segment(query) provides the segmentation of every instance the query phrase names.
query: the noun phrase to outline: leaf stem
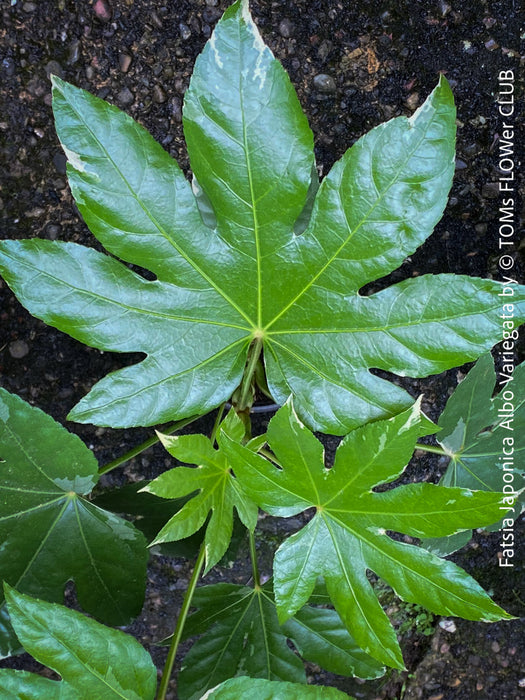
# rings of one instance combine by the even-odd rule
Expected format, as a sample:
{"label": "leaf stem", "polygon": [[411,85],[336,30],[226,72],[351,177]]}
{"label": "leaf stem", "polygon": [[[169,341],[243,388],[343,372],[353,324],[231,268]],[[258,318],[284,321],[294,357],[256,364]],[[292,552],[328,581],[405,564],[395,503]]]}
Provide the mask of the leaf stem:
{"label": "leaf stem", "polygon": [[258,454],[260,454],[280,468],[283,468],[281,463],[277,460],[276,456],[269,450],[263,447],[258,450]]}
{"label": "leaf stem", "polygon": [[249,404],[248,398],[252,384],[253,375],[254,375],[261,352],[263,345],[262,337],[257,337],[250,350],[248,361],[243,377],[241,385],[241,393],[237,408],[240,411],[245,410]]}
{"label": "leaf stem", "polygon": [[436,446],[429,445],[422,443],[416,443],[415,448],[421,450],[437,454],[444,456],[451,456],[441,448]]}
{"label": "leaf stem", "polygon": [[[159,441],[159,437],[155,434],[142,443],[138,445],[114,460],[102,467],[98,471],[98,475],[105,474],[123,464],[147,449],[155,444]],[[161,432],[169,435],[197,420],[201,416],[194,416],[168,424]]]}
{"label": "leaf stem", "polygon": [[260,581],[260,577],[257,562],[257,558],[255,544],[255,539],[254,532],[249,531],[249,537],[250,555],[251,559],[253,576],[254,580],[254,587],[257,591],[261,586]]}
{"label": "leaf stem", "polygon": [[223,417],[226,405],[225,401],[219,408],[217,413],[212,431],[210,437],[211,442],[213,447],[215,443],[218,430]]}
{"label": "leaf stem", "polygon": [[172,671],[176,655],[191,604],[198,580],[202,571],[205,559],[205,546],[203,542],[188,586],[185,594],[181,609],[172,638],[157,695],[157,700],[165,700]]}

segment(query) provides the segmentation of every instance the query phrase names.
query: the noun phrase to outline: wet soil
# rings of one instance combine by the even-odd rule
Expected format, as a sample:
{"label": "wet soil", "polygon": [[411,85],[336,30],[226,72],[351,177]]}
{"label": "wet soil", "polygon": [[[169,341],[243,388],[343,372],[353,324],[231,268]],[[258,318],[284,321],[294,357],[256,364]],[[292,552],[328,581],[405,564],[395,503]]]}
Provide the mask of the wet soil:
{"label": "wet soil", "polygon": [[[319,171],[324,174],[358,137],[387,118],[414,112],[444,72],[453,87],[458,107],[457,171],[446,213],[430,240],[388,279],[388,283],[426,272],[453,272],[501,278],[497,265],[498,176],[497,147],[502,127],[495,103],[498,71],[515,70],[517,94],[523,94],[523,49],[518,32],[523,20],[514,1],[414,1],[353,3],[346,0],[251,1],[251,9],[264,38],[289,73],[314,132]],[[0,217],[2,238],[39,237],[64,240],[100,247],[83,224],[67,187],[64,157],[53,129],[49,76],[52,72],[120,106],[141,122],[188,172],[181,120],[182,102],[195,59],[228,3],[224,0],[100,0],[96,2],[3,0],[0,30]],[[392,602],[387,609],[401,631],[408,674],[390,674],[380,682],[363,684],[308,668],[311,682],[331,684],[363,698],[422,698],[426,700],[492,699],[511,700],[523,697],[525,684],[525,625],[521,620],[489,626],[455,620],[455,627],[443,629],[436,618],[424,627],[406,624],[407,617],[415,621],[418,612]],[[134,356],[107,354],[84,346],[29,316],[0,280],[0,384],[65,423],[68,411],[104,374],[137,360]],[[147,597],[142,615],[129,629],[150,649],[160,669],[166,652],[151,644],[169,633],[191,571],[191,562],[154,555],[149,571]],[[471,545],[454,557],[516,617],[525,614],[523,550],[512,571],[497,568],[498,534],[477,533]],[[68,423],[66,427],[82,436],[103,464],[149,436],[149,430],[112,430]],[[437,377],[403,383],[414,396],[424,392],[427,414],[436,419],[462,373],[454,369]],[[157,447],[106,478],[106,485],[153,476],[165,469],[165,454]],[[260,547],[266,573],[271,573],[271,553],[290,524],[261,521]],[[420,456],[410,466],[406,479],[437,479],[447,465],[438,456]],[[250,570],[242,556],[232,569],[218,569],[209,579],[245,582]],[[29,658],[24,656],[1,664],[31,668]],[[516,101],[515,124],[522,122],[523,101]],[[515,272],[523,280],[522,260],[518,257]]]}

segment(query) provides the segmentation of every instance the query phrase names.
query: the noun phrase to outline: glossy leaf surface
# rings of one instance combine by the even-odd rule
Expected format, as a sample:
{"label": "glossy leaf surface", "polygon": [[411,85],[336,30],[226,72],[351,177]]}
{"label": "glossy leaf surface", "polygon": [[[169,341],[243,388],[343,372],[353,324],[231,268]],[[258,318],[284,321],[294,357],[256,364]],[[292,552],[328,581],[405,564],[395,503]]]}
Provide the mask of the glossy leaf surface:
{"label": "glossy leaf surface", "polygon": [[[373,129],[350,148],[317,188],[312,135],[286,72],[264,44],[244,1],[238,0],[226,12],[197,61],[184,106],[184,127],[194,179],[192,188],[174,160],[131,118],[104,102],[55,78],[53,101],[58,134],[67,155],[70,185],[81,212],[94,234],[112,255],[150,270],[158,279],[147,281],[114,258],[76,245],[37,240],[0,243],[0,271],[29,312],[86,343],[106,351],[146,353],[144,361],[102,378],[70,414],[73,420],[114,426],[147,425],[206,412],[229,398],[241,380],[249,348],[254,339],[262,340],[269,391],[279,403],[293,393],[298,414],[314,429],[341,435],[356,426],[398,413],[413,403],[406,391],[368,371],[374,367],[406,376],[426,376],[478,357],[501,338],[499,283],[453,275],[427,275],[399,283],[365,298],[358,293],[362,286],[391,272],[429,236],[444,208],[453,173],[455,113],[451,91],[444,78],[412,118],[399,117]],[[525,291],[515,286],[515,321],[524,320]]]}
{"label": "glossy leaf surface", "polygon": [[[163,473],[145,487],[144,491],[169,499],[184,497],[194,494],[187,502],[163,527],[152,544],[179,540],[188,537],[196,532],[206,523],[204,542],[206,551],[206,573],[225,555],[232,536],[234,508],[245,526],[253,531],[257,522],[257,507],[247,496],[242,487],[232,474],[229,463],[221,449],[215,449],[210,440],[201,434],[176,436],[160,435],[162,444],[173,457],[194,467],[177,467]],[[244,433],[241,422],[232,410],[225,422],[230,425],[230,433],[240,439]]]}
{"label": "glossy leaf surface", "polygon": [[[499,492],[506,488],[504,504],[512,508],[505,517],[515,520],[522,511],[525,496],[519,492],[525,487],[525,363],[516,366],[509,380],[493,399],[492,395],[497,381],[492,357],[488,354],[479,359],[451,396],[438,422],[441,429],[437,436],[437,440],[450,457],[450,462],[440,482],[445,486],[450,486]],[[424,542],[426,546],[441,556],[448,554],[465,545],[471,537],[471,532],[465,532],[461,537],[439,538]],[[506,395],[509,400],[502,398],[505,391],[511,392]],[[501,523],[488,529],[499,529]],[[508,454],[504,454],[503,447]]]}
{"label": "glossy leaf surface", "polygon": [[189,616],[185,636],[201,635],[185,657],[179,679],[179,692],[182,700],[196,700],[206,690],[229,678],[241,673],[253,677],[306,683],[306,677],[302,663],[286,643],[287,638],[292,641],[304,659],[320,665],[325,669],[343,675],[356,675],[363,678],[375,678],[384,674],[384,668],[360,649],[349,634],[336,611],[306,606],[283,626],[279,625],[270,583],[258,590],[249,587],[230,584],[217,584],[197,589],[193,602],[198,611]]}
{"label": "glossy leaf surface", "polygon": [[[43,412],[0,388],[0,542],[0,571],[3,579],[20,590],[53,601],[60,601],[67,581],[74,580],[80,606],[108,624],[125,624],[140,612],[144,597],[147,557],[146,540],[130,523],[91,504],[85,497],[98,482],[97,463],[92,453],[77,436],[70,433]],[[0,636],[10,638],[7,624],[0,626]]]}
{"label": "glossy leaf surface", "polygon": [[178,682],[178,689],[181,700],[196,700],[209,689],[241,672],[255,678],[306,683],[306,677],[302,662],[288,646],[277,619],[275,606],[269,597],[262,592],[243,586],[231,584],[218,584],[197,589],[192,603],[198,610],[188,618],[184,636],[204,635],[194,643],[184,660]]}
{"label": "glossy leaf surface", "polygon": [[148,654],[134,638],[122,632],[108,628],[74,611],[59,605],[47,603],[6,588],[6,598],[15,630],[26,651],[42,664],[52,669],[61,676],[62,681],[53,681],[28,672],[0,669],[0,685],[1,697],[6,700],[133,700],[153,700],[156,687],[156,670]]}
{"label": "glossy leaf surface", "polygon": [[354,700],[350,696],[334,688],[318,686],[305,686],[288,682],[284,683],[246,677],[239,677],[227,681],[203,696],[201,700],[238,700],[242,698],[246,700]]}
{"label": "glossy leaf surface", "polygon": [[509,616],[495,604],[474,580],[453,563],[440,559],[422,548],[393,540],[386,532],[391,530],[417,537],[443,536],[474,526],[490,524],[500,517],[500,495],[438,486],[425,483],[412,483],[378,493],[372,489],[400,477],[411,456],[420,430],[418,405],[389,420],[377,422],[351,432],[339,445],[332,469],[325,468],[323,446],[298,419],[289,400],[269,423],[268,441],[282,469],[231,441],[223,444],[236,475],[252,498],[268,513],[279,516],[291,516],[313,507],[317,512],[304,528],[287,539],[276,552],[274,564],[274,591],[280,619],[283,623],[305,604],[313,590],[318,576],[323,576],[332,602],[352,635],[365,651],[387,665],[403,668],[403,662],[395,634],[366,576],[367,568],[386,581],[403,600],[420,604],[433,612],[476,620],[495,621]]}

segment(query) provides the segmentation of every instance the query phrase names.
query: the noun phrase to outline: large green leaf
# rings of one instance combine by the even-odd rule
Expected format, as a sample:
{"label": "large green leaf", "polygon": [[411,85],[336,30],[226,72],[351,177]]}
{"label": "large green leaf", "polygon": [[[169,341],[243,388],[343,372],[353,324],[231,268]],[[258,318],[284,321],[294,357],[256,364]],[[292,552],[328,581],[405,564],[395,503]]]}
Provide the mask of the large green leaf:
{"label": "large green leaf", "polygon": [[119,631],[108,628],[74,611],[59,605],[43,602],[20,593],[6,586],[6,598],[13,625],[24,647],[36,660],[57,672],[61,677],[62,681],[53,681],[31,673],[4,669],[0,669],[0,684],[1,698],[8,700],[153,700],[156,687],[156,669],[147,653],[134,638]]}
{"label": "large green leaf", "polygon": [[[412,401],[406,391],[368,371],[377,368],[412,377],[426,376],[478,357],[501,338],[499,283],[453,275],[428,275],[406,281],[363,298],[360,287],[391,272],[426,239],[443,212],[453,173],[455,113],[451,91],[444,78],[412,118],[396,118],[367,133],[337,162],[317,190],[312,135],[287,75],[263,42],[249,14],[247,0],[238,0],[227,10],[196,63],[184,107],[184,126],[197,197],[174,160],[128,115],[55,77],[52,97],[58,134],[67,155],[70,185],[84,219],[110,254],[152,271],[158,279],[149,282],[112,257],[76,245],[39,240],[1,242],[0,269],[11,288],[33,314],[86,343],[106,351],[146,353],[144,361],[102,378],[70,414],[73,420],[115,426],[148,425],[207,411],[228,399],[240,382],[250,345],[263,346],[268,388],[279,403],[293,393],[298,414],[313,428],[338,435],[369,421],[390,416],[408,407]],[[525,288],[515,286],[515,322],[524,320]]]}
{"label": "large green leaf", "polygon": [[[194,534],[206,523],[204,542],[206,557],[205,573],[223,557],[232,538],[234,507],[245,527],[253,531],[257,522],[257,507],[246,495],[242,487],[232,474],[229,463],[221,449],[215,449],[210,440],[201,434],[171,436],[159,434],[162,443],[172,456],[195,467],[177,467],[165,472],[145,486],[143,490],[161,497],[170,499],[193,495],[175,515],[171,517],[158,534],[152,544],[181,540]],[[240,439],[244,433],[242,424],[232,409],[225,421],[230,434]]]}
{"label": "large green leaf", "polygon": [[495,604],[474,580],[453,563],[440,559],[422,548],[392,540],[387,529],[417,537],[443,536],[474,526],[490,524],[500,517],[500,494],[442,487],[426,483],[412,483],[382,492],[372,491],[376,486],[393,481],[402,473],[413,451],[419,432],[419,405],[391,419],[367,425],[350,433],[339,446],[332,469],[325,468],[323,446],[298,419],[289,400],[271,421],[268,430],[268,441],[282,469],[226,438],[222,443],[237,477],[254,500],[270,514],[287,517],[315,507],[316,513],[304,528],[286,540],[276,552],[274,566],[274,589],[280,619],[283,623],[307,602],[319,575],[324,577],[331,600],[356,641],[368,653],[388,665],[403,668],[403,662],[395,634],[366,576],[368,568],[389,584],[403,600],[420,604],[437,614],[456,615],[474,620],[495,621],[509,616]]}
{"label": "large green leaf", "polygon": [[[125,624],[140,612],[144,598],[147,556],[146,542],[142,534],[126,521],[95,506],[85,499],[98,480],[96,459],[78,437],[70,433],[43,412],[4,390],[0,389],[0,570],[1,578],[22,591],[53,601],[62,601],[66,581],[74,580],[79,601],[84,609],[108,624]],[[7,623],[0,626],[0,644],[4,655],[9,655],[9,627]]]}
{"label": "large green leaf", "polygon": [[[496,375],[491,355],[487,354],[481,358],[454,391],[438,421],[441,430],[438,435],[438,441],[450,457],[450,462],[440,482],[444,485],[498,492],[504,491],[505,499],[503,505],[511,508],[504,518],[508,521],[517,519],[523,507],[525,496],[521,491],[525,488],[524,462],[525,448],[525,363],[516,366],[508,381],[493,399],[492,395],[496,382]],[[433,539],[425,542],[426,546],[439,555],[446,555],[465,545],[472,535],[468,531],[460,536]]]}
{"label": "large green leaf", "polygon": [[185,631],[187,637],[199,634],[204,634],[191,648],[184,660],[178,681],[178,690],[181,700],[197,700],[207,690],[240,673],[253,677],[305,683],[306,677],[302,662],[288,646],[279,625],[274,603],[263,591],[232,584],[218,584],[197,589],[192,603],[199,610],[189,617]]}
{"label": "large green leaf", "polygon": [[247,677],[239,677],[227,681],[203,696],[201,700],[237,700],[241,699],[246,700],[355,700],[346,694],[334,688],[319,686],[304,686],[297,684],[285,682],[277,682],[260,679],[254,679]]}
{"label": "large green leaf", "polygon": [[346,629],[336,611],[305,606],[281,628],[278,621],[271,587],[267,583],[262,589],[230,584],[218,584],[198,588],[192,603],[199,609],[188,618],[185,636],[203,635],[192,647],[184,660],[178,682],[180,700],[196,700],[206,690],[229,678],[241,673],[253,677],[306,683],[306,678],[302,664],[286,643],[287,636],[294,643],[304,659],[318,664],[327,670],[344,675],[354,675],[364,678],[375,678],[384,674],[384,668],[359,648]]}

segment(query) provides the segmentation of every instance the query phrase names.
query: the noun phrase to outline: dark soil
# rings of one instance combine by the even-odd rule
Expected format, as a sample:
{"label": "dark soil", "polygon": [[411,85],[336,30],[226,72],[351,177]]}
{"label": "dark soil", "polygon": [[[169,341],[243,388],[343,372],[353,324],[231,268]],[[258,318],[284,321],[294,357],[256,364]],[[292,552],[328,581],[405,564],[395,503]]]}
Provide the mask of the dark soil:
{"label": "dark soil", "polygon": [[[355,3],[343,0],[252,1],[252,12],[265,39],[289,73],[314,132],[319,169],[324,173],[358,137],[387,118],[413,112],[435,85],[442,71],[453,85],[458,109],[457,171],[448,207],[433,236],[388,282],[427,272],[454,272],[501,278],[497,265],[498,172],[496,151],[502,124],[495,105],[498,71],[514,69],[518,94],[523,93],[519,70],[523,63],[518,2],[480,0],[423,2],[413,0]],[[122,107],[147,127],[187,172],[188,164],[181,125],[181,105],[195,59],[229,0],[143,0],[115,0],[91,3],[69,0],[3,1],[0,34],[0,144],[2,165],[0,211],[3,238],[43,237],[99,246],[81,220],[66,183],[65,160],[53,128],[49,74],[54,73]],[[525,696],[525,626],[521,620],[489,626],[455,620],[455,632],[437,626],[434,635],[426,635],[415,625],[406,629],[406,617],[416,614],[398,602],[388,606],[395,623],[404,627],[403,646],[409,674],[391,674],[380,682],[362,684],[309,669],[312,682],[331,684],[363,698],[423,698],[429,700],[491,699],[512,700]],[[0,384],[65,423],[68,411],[105,374],[137,359],[132,356],[106,354],[84,346],[29,316],[0,280]],[[165,652],[149,645],[169,633],[191,571],[191,562],[154,556],[151,563],[144,614],[129,628],[150,650],[161,669]],[[455,557],[508,610],[517,616],[524,614],[523,555],[511,571],[497,567],[498,535],[477,534],[472,543]],[[149,430],[113,430],[67,423],[93,449],[102,464],[144,440]],[[436,419],[461,375],[456,370],[424,381],[403,381],[414,396],[424,392],[427,414]],[[108,475],[106,483],[154,476],[165,468],[165,454],[158,447],[132,461],[123,472]],[[406,478],[436,480],[447,464],[433,456],[413,463]],[[271,553],[285,523],[279,520],[280,531],[263,519],[260,544],[266,571],[270,574]],[[219,568],[208,580],[247,581],[250,571],[242,557],[232,570]],[[27,655],[1,665],[32,668]],[[514,123],[521,123],[523,103],[518,100]],[[518,259],[516,274],[524,280]]]}

